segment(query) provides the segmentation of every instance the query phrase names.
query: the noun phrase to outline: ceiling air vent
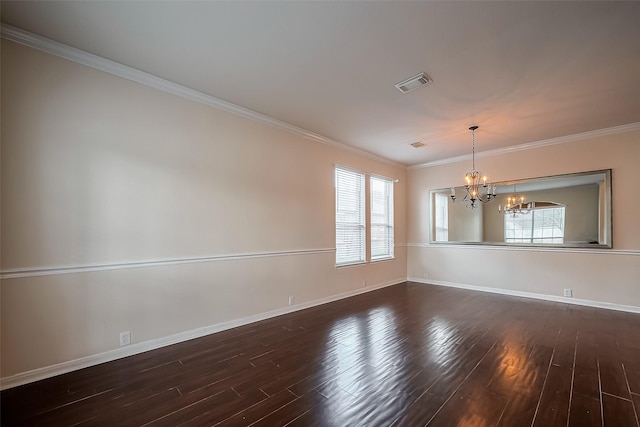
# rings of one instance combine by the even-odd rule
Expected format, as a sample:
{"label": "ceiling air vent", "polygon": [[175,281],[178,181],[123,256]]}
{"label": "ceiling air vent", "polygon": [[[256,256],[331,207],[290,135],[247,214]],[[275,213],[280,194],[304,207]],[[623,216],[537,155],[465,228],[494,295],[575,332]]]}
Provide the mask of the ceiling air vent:
{"label": "ceiling air vent", "polygon": [[419,148],[424,147],[427,145],[420,141],[419,141],[409,144],[415,148]]}
{"label": "ceiling air vent", "polygon": [[402,92],[406,93],[418,87],[431,83],[432,81],[425,73],[421,73],[415,76],[414,76],[396,84],[395,83],[395,87]]}

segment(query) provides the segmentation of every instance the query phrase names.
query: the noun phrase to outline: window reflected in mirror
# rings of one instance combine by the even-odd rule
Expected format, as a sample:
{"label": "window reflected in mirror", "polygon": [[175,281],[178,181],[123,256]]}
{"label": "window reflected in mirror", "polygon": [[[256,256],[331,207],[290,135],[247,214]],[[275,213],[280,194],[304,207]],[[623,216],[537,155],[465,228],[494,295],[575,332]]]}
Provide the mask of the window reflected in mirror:
{"label": "window reflected in mirror", "polygon": [[504,243],[534,243],[561,244],[565,243],[564,237],[565,221],[565,206],[549,207],[538,207],[534,205],[531,209],[525,213],[504,214]]}
{"label": "window reflected in mirror", "polygon": [[435,241],[448,241],[448,206],[449,200],[446,194],[436,193],[435,196]]}

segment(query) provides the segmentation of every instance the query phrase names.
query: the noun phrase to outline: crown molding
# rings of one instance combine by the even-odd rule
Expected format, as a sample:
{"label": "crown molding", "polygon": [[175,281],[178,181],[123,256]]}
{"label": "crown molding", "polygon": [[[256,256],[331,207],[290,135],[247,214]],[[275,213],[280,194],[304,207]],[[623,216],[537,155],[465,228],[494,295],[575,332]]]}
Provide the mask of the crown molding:
{"label": "crown molding", "polygon": [[[476,158],[488,157],[520,151],[573,142],[579,140],[593,138],[610,135],[640,130],[640,121],[634,123],[596,130],[554,138],[528,143],[497,149],[478,152],[475,153]],[[410,170],[425,168],[464,161],[469,161],[473,157],[470,155],[463,155],[406,167]]]}
{"label": "crown molding", "polygon": [[403,170],[406,166],[388,159],[310,131],[252,110],[215,97],[154,75],[47,38],[1,22],[0,30],[1,38],[33,48],[58,57],[68,60],[132,81],[148,86],[161,91],[224,111],[250,120],[278,128],[312,141],[328,145],[383,163],[403,168]]}

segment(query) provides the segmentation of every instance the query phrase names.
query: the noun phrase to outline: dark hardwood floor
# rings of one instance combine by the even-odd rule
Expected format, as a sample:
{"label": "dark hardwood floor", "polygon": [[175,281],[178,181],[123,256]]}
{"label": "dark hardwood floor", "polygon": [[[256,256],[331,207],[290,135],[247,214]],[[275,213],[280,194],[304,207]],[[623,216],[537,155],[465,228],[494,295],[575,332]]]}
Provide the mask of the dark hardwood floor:
{"label": "dark hardwood floor", "polygon": [[222,426],[584,426],[639,426],[640,400],[640,315],[579,306],[411,283],[404,284],[286,315],[1,392],[1,426],[107,425]]}

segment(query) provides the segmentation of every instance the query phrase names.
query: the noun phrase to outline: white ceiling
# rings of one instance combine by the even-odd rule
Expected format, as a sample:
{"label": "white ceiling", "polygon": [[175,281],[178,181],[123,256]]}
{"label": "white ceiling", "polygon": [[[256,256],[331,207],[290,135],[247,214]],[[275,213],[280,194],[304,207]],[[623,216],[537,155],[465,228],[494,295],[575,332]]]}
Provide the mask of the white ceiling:
{"label": "white ceiling", "polygon": [[[640,2],[285,2],[146,2],[2,1],[2,22],[138,69],[403,164],[414,165],[467,154],[471,148],[470,124],[481,126],[476,133],[477,151],[487,151],[640,121]],[[423,71],[433,79],[433,83],[403,95],[393,84]],[[408,144],[420,140],[427,146],[416,150]]]}

